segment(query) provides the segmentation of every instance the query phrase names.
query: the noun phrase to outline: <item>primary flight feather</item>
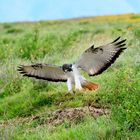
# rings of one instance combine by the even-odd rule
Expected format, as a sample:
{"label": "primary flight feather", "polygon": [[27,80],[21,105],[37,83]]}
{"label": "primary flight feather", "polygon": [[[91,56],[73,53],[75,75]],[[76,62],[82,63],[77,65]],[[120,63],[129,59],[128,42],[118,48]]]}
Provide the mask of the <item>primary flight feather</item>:
{"label": "primary flight feather", "polygon": [[54,82],[67,82],[68,90],[68,91],[72,91],[73,87],[74,84],[75,86],[75,88],[79,90],[85,89],[94,90],[98,88],[98,85],[94,83],[87,81],[80,73],[80,69],[88,73],[89,76],[99,75],[100,74],[108,68],[111,64],[115,62],[115,61],[123,51],[123,50],[127,49],[123,46],[127,45],[125,43],[126,39],[122,40],[121,41],[119,36],[117,39],[116,39],[112,42],[105,45],[100,46],[96,48],[95,49],[93,44],[91,47],[84,51],[84,52],[78,60],[73,64],[65,64],[61,66],[59,66],[48,64],[41,64],[29,65],[27,66],[21,65],[18,67],[18,71],[24,76],[33,77],[38,79],[42,79]]}

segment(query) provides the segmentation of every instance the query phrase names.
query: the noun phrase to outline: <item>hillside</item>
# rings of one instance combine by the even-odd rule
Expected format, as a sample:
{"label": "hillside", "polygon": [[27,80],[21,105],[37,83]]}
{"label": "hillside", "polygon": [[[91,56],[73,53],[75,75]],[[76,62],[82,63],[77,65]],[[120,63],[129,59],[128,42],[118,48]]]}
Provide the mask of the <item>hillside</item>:
{"label": "hillside", "polygon": [[[127,15],[106,16],[92,17],[66,20],[54,21],[23,22],[11,23],[1,23],[0,26],[0,139],[5,140],[11,139],[18,140],[33,140],[37,139],[46,140],[77,140],[124,139],[140,139],[140,57],[140,15],[134,14],[125,14]],[[61,65],[65,63],[72,63],[76,61],[84,50],[93,44],[96,47],[112,41],[119,36],[123,39],[127,38],[127,48],[112,66],[101,75],[92,77],[85,75],[89,80],[99,84],[100,88],[96,91],[84,91],[80,92],[76,91],[75,93],[67,95],[67,88],[65,83],[55,83],[23,77],[17,72],[17,67],[21,64],[47,63]]]}

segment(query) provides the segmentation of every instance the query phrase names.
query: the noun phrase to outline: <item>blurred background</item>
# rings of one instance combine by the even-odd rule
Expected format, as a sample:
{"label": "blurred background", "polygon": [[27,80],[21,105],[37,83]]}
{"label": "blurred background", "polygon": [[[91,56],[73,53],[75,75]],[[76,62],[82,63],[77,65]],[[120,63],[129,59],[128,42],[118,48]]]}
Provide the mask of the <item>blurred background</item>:
{"label": "blurred background", "polygon": [[73,18],[90,16],[107,15],[117,14],[128,13],[140,13],[140,0],[90,0],[29,0],[1,0],[0,3],[0,22],[5,22],[26,21],[47,20],[62,19]]}
{"label": "blurred background", "polygon": [[[0,140],[101,140],[140,140],[140,0],[0,0]],[[17,70],[18,66],[38,63],[55,64],[60,66],[66,63],[70,64],[75,62],[87,48],[94,44],[95,47],[111,42],[120,36],[122,40],[127,38],[126,45],[127,48],[112,66],[105,72],[98,76],[90,77],[85,73],[81,73],[90,81],[99,84],[99,89],[95,91],[85,91],[77,92],[67,95],[67,87],[65,83],[55,83],[33,79],[21,76]],[[96,117],[92,112],[98,112],[97,109],[101,110],[103,116]],[[110,113],[105,113],[106,108]],[[61,19],[71,19],[69,20],[59,20]]]}

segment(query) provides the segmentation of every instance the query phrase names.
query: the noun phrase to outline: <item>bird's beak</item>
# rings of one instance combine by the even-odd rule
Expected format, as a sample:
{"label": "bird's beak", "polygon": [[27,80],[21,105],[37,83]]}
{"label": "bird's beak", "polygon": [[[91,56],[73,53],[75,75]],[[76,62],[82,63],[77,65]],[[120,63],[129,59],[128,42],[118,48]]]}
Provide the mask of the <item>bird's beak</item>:
{"label": "bird's beak", "polygon": [[68,67],[70,68],[66,71],[70,71],[68,72],[72,71],[72,67]]}
{"label": "bird's beak", "polygon": [[70,71],[73,71],[72,64],[70,64]]}

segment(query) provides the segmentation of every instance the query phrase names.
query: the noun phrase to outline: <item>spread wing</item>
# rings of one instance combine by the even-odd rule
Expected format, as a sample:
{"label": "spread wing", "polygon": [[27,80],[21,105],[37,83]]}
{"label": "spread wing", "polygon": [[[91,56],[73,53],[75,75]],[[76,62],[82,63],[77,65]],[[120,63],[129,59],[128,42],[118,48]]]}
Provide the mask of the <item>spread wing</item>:
{"label": "spread wing", "polygon": [[92,46],[86,50],[85,51],[81,56],[79,60],[75,63],[77,67],[78,67],[82,69],[87,72],[90,76],[92,76],[100,74],[108,68],[111,64],[115,62],[115,61],[119,56],[124,49],[127,49],[123,46],[127,45],[125,43],[126,39],[120,41],[120,37],[119,37],[112,42],[108,44],[95,48]]}
{"label": "spread wing", "polygon": [[23,76],[33,77],[38,79],[42,79],[55,82],[65,82],[67,81],[67,77],[65,73],[62,69],[61,67],[53,65],[47,64],[37,64],[33,65],[25,66],[22,65],[18,67],[18,71],[22,74],[23,74]]}

